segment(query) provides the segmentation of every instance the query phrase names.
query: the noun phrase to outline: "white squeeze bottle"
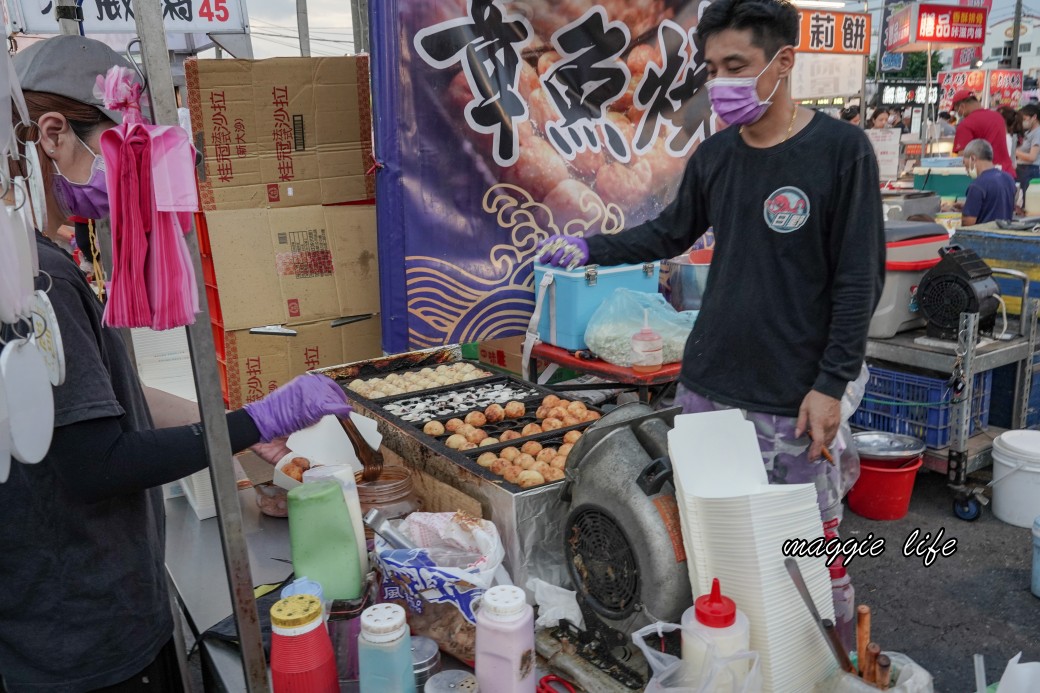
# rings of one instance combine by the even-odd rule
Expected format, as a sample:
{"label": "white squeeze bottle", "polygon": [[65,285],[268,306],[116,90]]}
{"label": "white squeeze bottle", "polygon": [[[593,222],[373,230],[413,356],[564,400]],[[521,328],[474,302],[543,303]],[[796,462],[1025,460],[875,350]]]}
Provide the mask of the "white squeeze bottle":
{"label": "white squeeze bottle", "polygon": [[[734,601],[721,594],[719,579],[713,579],[711,593],[697,598],[693,606],[686,610],[681,618],[682,632],[682,655],[683,665],[691,677],[699,674],[711,663],[707,661],[710,642],[714,647],[715,658],[728,657],[740,651],[748,651],[750,644],[750,633],[749,622],[745,614],[737,609]],[[716,680],[718,693],[738,689],[738,685],[745,680],[751,661],[747,659],[731,663],[726,671],[730,674],[729,680],[724,676]]]}
{"label": "white squeeze bottle", "polygon": [[644,325],[642,329],[633,335],[631,342],[632,348],[632,371],[643,373],[652,373],[661,369],[663,362],[663,338],[649,326],[649,309],[644,309]]}
{"label": "white squeeze bottle", "polygon": [[517,586],[495,586],[484,592],[477,614],[476,635],[475,672],[480,689],[497,693],[534,693],[536,684],[533,608],[527,604],[524,591]]}

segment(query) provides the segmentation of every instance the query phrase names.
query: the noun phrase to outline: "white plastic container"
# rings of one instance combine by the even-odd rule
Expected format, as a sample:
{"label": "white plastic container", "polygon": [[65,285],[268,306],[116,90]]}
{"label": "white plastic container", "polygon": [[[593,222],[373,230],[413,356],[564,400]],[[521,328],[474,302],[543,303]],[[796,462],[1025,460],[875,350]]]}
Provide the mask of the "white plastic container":
{"label": "white plastic container", "polygon": [[1003,433],[994,440],[992,452],[993,462],[993,477],[992,496],[994,516],[1011,525],[1026,528],[1032,527],[1035,518],[1040,515],[1040,431],[1030,430],[1016,430]]}
{"label": "white plastic container", "polygon": [[524,591],[517,586],[492,586],[483,596],[477,616],[476,637],[475,672],[479,689],[496,693],[534,693],[537,679],[535,664],[534,629],[533,608],[527,604]]}
{"label": "white plastic container", "polygon": [[1031,216],[1040,215],[1040,186],[1031,184],[1025,194],[1024,206],[1026,214]]}
{"label": "white plastic container", "polygon": [[[696,674],[705,668],[706,659],[709,655],[709,643],[714,646],[714,655],[716,659],[730,656],[750,649],[750,626],[746,615],[738,609],[733,601],[721,593],[719,579],[713,579],[711,593],[697,598],[693,606],[686,610],[681,618],[682,632],[682,661],[691,678],[696,678]],[[728,665],[727,670],[731,676],[731,681],[717,681],[716,691],[721,692],[739,689],[738,685],[746,679],[750,660],[741,660]]]}

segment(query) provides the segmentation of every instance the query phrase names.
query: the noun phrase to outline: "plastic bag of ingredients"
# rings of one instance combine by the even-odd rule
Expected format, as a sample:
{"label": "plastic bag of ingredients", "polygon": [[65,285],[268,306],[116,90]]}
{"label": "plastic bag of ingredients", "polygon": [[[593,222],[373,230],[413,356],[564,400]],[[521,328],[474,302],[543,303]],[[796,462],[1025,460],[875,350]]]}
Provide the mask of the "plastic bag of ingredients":
{"label": "plastic bag of ingredients", "polygon": [[[892,661],[892,672],[890,685],[886,690],[895,693],[935,693],[931,674],[907,656],[896,652],[884,652]],[[878,688],[851,674],[839,671],[815,687],[816,693],[876,693]]]}
{"label": "plastic bag of ingredients", "polygon": [[377,535],[375,541],[377,564],[382,580],[379,601],[398,603],[406,609],[412,633],[432,638],[442,650],[472,665],[475,653],[475,608],[484,591],[492,586],[504,558],[504,548],[497,530],[491,522],[475,518],[465,513],[428,513],[414,512],[395,526],[420,549],[393,549]]}
{"label": "plastic bag of ingredients", "polygon": [[695,667],[677,657],[664,653],[644,641],[648,636],[652,641],[659,641],[665,633],[681,630],[684,638],[704,638],[699,633],[684,628],[680,625],[659,622],[645,627],[633,633],[632,638],[645,657],[652,673],[652,678],[645,689],[645,693],[762,693],[763,684],[758,653],[753,651],[742,651],[726,658],[716,655],[714,645],[706,642],[704,660]]}
{"label": "plastic bag of ingredients", "polygon": [[644,327],[644,313],[649,314],[649,326],[663,338],[663,363],[680,362],[688,338],[697,316],[697,311],[677,312],[661,294],[640,292],[619,288],[614,291],[600,306],[592,316],[586,330],[585,341],[591,351],[600,358],[614,365],[629,367],[632,363],[632,336]]}

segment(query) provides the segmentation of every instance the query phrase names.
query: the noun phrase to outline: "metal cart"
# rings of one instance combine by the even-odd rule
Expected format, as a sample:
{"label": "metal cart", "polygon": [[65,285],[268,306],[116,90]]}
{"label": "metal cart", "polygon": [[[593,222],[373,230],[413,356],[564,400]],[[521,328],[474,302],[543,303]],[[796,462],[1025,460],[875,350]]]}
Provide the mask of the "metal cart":
{"label": "metal cart", "polygon": [[[954,493],[953,511],[958,518],[969,521],[979,518],[982,505],[989,501],[983,495],[986,486],[969,485],[968,475],[991,465],[994,430],[969,436],[974,374],[1013,364],[1017,365],[1011,424],[1017,428],[1026,428],[1031,383],[1035,368],[1033,364],[1037,341],[1037,320],[1040,299],[1023,300],[1023,315],[1018,325],[1009,320],[1009,330],[1015,328],[1015,336],[1007,340],[995,340],[979,346],[979,314],[962,312],[957,342],[941,346],[935,343],[918,343],[917,339],[925,334],[923,329],[902,333],[890,339],[869,339],[866,352],[868,358],[950,374],[963,382],[964,389],[951,404],[952,426],[949,450],[929,448],[925,454],[925,466],[947,475],[950,486]],[[1021,273],[1009,270],[993,269],[994,274],[1006,274],[1025,280],[1027,286],[1022,296],[1028,296],[1028,280]]]}

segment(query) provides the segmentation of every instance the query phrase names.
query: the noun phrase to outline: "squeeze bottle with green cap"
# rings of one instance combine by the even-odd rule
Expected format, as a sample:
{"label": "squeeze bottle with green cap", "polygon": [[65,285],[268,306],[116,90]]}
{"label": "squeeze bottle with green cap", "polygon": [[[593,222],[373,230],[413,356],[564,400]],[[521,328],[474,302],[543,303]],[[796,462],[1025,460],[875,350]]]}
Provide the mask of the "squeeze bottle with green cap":
{"label": "squeeze bottle with green cap", "polygon": [[534,621],[532,607],[527,604],[525,593],[521,588],[509,584],[491,587],[483,594],[477,614],[476,633],[475,672],[480,689],[497,693],[535,693],[537,679],[535,664]]}
{"label": "squeeze bottle with green cap", "polygon": [[663,338],[649,326],[649,309],[644,309],[644,327],[633,336],[631,341],[632,349],[632,370],[640,373],[651,373],[660,370],[663,364]]}
{"label": "squeeze bottle with green cap", "polygon": [[[722,594],[719,580],[714,578],[711,592],[696,599],[694,605],[685,611],[681,619],[682,631],[682,664],[691,678],[700,675],[710,666],[709,655],[709,643],[714,646],[714,658],[727,657],[750,648],[750,633],[749,622],[745,614],[737,609],[734,601]],[[717,687],[717,691],[738,690],[737,685],[745,680],[751,660],[739,660],[726,667],[731,677],[730,686]],[[716,683],[726,684],[724,680]]]}
{"label": "squeeze bottle with green cap", "polygon": [[358,638],[358,653],[360,674],[359,685],[360,693],[416,693],[416,688],[410,636],[404,609],[397,604],[378,604],[363,610],[361,617],[361,632]]}

